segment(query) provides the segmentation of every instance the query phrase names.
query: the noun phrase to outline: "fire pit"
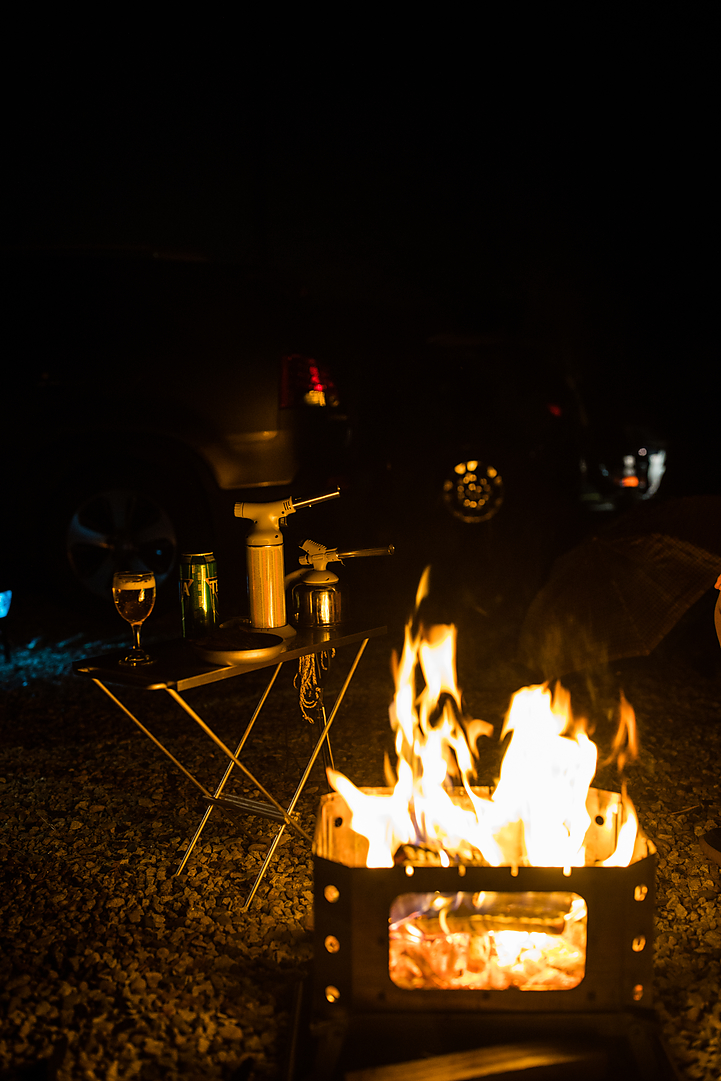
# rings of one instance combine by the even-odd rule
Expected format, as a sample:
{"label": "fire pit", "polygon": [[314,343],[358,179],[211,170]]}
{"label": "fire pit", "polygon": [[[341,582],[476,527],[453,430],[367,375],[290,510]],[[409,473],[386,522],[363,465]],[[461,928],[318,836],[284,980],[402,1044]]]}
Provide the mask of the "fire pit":
{"label": "fire pit", "polygon": [[[655,857],[650,842],[638,835],[635,861],[629,867],[575,866],[568,875],[554,867],[431,866],[410,854],[391,868],[364,867],[367,843],[350,828],[351,815],[343,798],[334,793],[322,799],[315,841],[315,934],[313,1016],[321,1047],[313,1076],[334,1077],[339,1056],[354,1064],[400,1062],[424,1058],[438,1063],[437,1081],[444,1081],[444,1054],[451,1049],[478,1049],[480,1054],[510,1043],[517,1049],[506,1068],[520,1069],[527,1042],[542,1038],[556,1077],[586,1077],[674,1077],[657,1041],[652,1009],[652,948]],[[589,848],[602,856],[615,838],[620,796],[591,788],[588,803],[593,819]],[[500,1070],[492,1074],[468,1073],[457,1076],[505,1076]],[[374,789],[368,795],[390,795],[389,789]],[[575,1056],[566,1063],[562,1054],[572,1048]]]}
{"label": "fire pit", "polygon": [[[476,759],[472,745],[492,733],[491,725],[464,717],[455,676],[455,627],[424,628],[409,621],[402,657],[395,663],[396,693],[389,715],[396,735],[397,764],[386,770],[393,787],[359,790],[342,773],[327,771],[335,791],[321,800],[315,838],[315,948],[312,1024],[317,1046],[311,1077],[357,1081],[395,1081],[409,1075],[429,1081],[483,1077],[506,1077],[536,1066],[551,1078],[671,1078],[675,1075],[659,1044],[652,1006],[652,951],[655,849],[641,831],[629,797],[591,787],[598,754],[583,718],[574,717],[567,692],[545,686],[521,690],[512,700],[502,734],[512,733],[494,789],[472,785]],[[623,700],[614,750],[620,761],[636,752],[633,711]]]}
{"label": "fire pit", "polygon": [[[590,866],[572,868],[530,867],[427,866],[422,851],[416,858],[410,853],[392,868],[366,868],[367,843],[350,828],[351,813],[342,797],[334,793],[322,799],[315,841],[316,1009],[330,1018],[337,1003],[357,1012],[377,1010],[483,1012],[503,1010],[517,1012],[616,1010],[651,1003],[654,863],[653,847],[639,834],[636,861],[627,867]],[[591,855],[606,859],[611,854],[620,803],[618,795],[591,789],[588,798],[593,817],[589,847]],[[390,796],[390,790],[370,790],[368,794]]]}

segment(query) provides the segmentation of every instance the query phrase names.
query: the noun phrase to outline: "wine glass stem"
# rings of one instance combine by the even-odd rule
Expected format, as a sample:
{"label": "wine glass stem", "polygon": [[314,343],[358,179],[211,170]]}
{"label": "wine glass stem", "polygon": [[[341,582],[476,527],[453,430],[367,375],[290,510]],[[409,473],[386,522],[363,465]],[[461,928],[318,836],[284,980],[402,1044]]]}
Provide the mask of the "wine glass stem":
{"label": "wine glass stem", "polygon": [[134,650],[141,651],[140,642],[140,635],[141,631],[142,623],[134,623],[131,624],[134,637]]}

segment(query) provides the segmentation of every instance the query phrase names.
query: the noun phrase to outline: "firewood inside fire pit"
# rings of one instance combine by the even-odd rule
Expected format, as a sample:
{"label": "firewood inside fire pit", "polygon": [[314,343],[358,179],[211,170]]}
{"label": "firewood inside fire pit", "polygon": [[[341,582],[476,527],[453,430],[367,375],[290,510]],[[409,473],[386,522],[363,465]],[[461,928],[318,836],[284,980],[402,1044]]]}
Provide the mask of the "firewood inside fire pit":
{"label": "firewood inside fire pit", "polygon": [[391,906],[389,937],[389,976],[398,987],[415,990],[436,989],[503,990],[513,987],[523,990],[567,990],[580,984],[585,972],[587,905],[576,893],[533,893],[513,894],[487,891],[478,893],[402,894]]}

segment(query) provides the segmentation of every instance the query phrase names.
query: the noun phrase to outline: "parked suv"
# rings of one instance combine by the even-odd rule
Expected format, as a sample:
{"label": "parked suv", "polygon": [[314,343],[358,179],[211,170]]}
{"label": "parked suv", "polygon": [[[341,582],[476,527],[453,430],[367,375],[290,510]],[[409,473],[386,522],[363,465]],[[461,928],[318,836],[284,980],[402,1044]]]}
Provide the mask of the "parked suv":
{"label": "parked suv", "polygon": [[120,568],[154,571],[160,590],[174,591],[178,555],[183,551],[223,548],[223,525],[231,520],[234,500],[311,493],[335,482],[344,465],[350,430],[334,384],[320,358],[315,357],[300,293],[280,288],[234,265],[145,251],[4,251],[3,256],[5,366],[2,431],[6,494],[10,514],[3,539],[4,572],[46,571],[48,582],[78,596],[108,599],[113,571]]}

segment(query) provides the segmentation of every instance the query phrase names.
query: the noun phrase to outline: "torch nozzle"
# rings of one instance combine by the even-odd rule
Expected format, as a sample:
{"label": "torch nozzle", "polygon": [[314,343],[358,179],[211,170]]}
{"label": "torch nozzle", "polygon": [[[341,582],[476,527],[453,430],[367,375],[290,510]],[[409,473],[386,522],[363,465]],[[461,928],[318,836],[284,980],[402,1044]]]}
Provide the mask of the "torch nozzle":
{"label": "torch nozzle", "polygon": [[395,550],[393,545],[349,551],[338,552],[336,558],[340,560],[363,557],[393,555]]}
{"label": "torch nozzle", "polygon": [[237,502],[234,506],[234,516],[252,520],[256,527],[246,540],[246,544],[255,545],[267,544],[278,545],[283,543],[279,528],[285,524],[285,518],[299,509],[340,497],[340,488],[334,491],[300,500],[290,498],[273,502],[263,503]]}
{"label": "torch nozzle", "polygon": [[299,558],[299,562],[304,565],[311,565],[318,569],[325,570],[328,562],[341,562],[345,559],[394,554],[394,546],[390,546],[354,550],[339,552],[335,549],[330,549],[311,540],[306,540],[301,546],[303,553]]}
{"label": "torch nozzle", "polygon": [[334,491],[313,496],[301,500],[293,499],[292,502],[295,510],[332,500],[340,497],[341,493],[340,488],[336,488]]}

